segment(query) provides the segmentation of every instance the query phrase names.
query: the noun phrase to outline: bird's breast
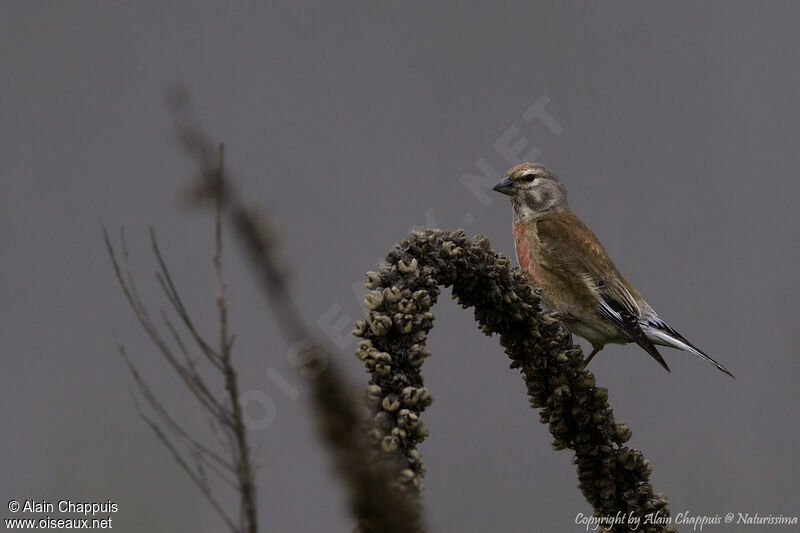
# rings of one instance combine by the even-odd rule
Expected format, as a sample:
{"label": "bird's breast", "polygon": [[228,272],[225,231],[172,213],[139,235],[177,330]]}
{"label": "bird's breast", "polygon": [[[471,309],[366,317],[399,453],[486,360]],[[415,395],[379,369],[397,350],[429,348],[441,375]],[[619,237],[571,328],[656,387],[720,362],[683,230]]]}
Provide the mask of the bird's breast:
{"label": "bird's breast", "polygon": [[535,233],[531,227],[532,222],[522,222],[518,223],[513,226],[513,233],[515,245],[515,250],[520,267],[530,282],[538,285],[538,270],[534,255],[534,239],[536,239]]}

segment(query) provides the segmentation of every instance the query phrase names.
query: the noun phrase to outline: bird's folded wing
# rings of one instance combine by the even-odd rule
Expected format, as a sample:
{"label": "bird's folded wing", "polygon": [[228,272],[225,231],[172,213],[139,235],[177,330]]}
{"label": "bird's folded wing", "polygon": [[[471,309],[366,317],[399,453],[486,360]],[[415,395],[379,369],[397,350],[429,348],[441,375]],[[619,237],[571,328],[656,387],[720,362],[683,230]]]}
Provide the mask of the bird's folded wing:
{"label": "bird's folded wing", "polygon": [[537,223],[537,235],[540,242],[541,266],[558,276],[571,288],[574,295],[595,309],[621,332],[644,349],[669,372],[668,367],[653,344],[649,341],[639,322],[642,312],[633,289],[617,269],[591,230],[574,214],[565,212],[540,219]]}
{"label": "bird's folded wing", "polygon": [[597,306],[607,307],[616,312],[620,308],[636,318],[642,314],[632,290],[608,256],[605,250],[591,231],[577,216],[570,212],[563,212],[540,219],[537,223],[537,235],[541,244],[540,249],[542,267],[562,278],[575,291],[583,296],[593,297]]}

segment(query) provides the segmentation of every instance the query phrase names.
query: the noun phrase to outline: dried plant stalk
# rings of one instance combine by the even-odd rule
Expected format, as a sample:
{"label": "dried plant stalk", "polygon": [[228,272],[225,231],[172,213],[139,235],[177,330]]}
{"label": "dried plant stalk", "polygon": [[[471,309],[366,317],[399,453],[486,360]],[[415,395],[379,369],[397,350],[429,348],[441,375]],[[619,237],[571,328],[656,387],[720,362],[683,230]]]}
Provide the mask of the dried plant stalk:
{"label": "dried plant stalk", "polygon": [[[476,321],[486,335],[498,334],[513,367],[521,369],[532,407],[540,409],[541,421],[549,425],[555,450],[567,448],[574,450],[580,489],[598,516],[615,516],[618,511],[642,516],[656,512],[668,517],[666,496],[654,494],[649,481],[651,467],[640,451],[624,445],[632,433],[624,423],[616,423],[607,401],[607,390],[596,385],[594,376],[585,369],[580,348],[573,345],[570,334],[557,319],[542,313],[537,296],[516,268],[512,269],[508,259],[492,251],[486,237],[467,238],[462,231],[425,230],[416,232],[389,253],[379,272],[367,273],[366,319],[356,323],[354,334],[361,338],[357,353],[372,375],[367,390],[373,415],[370,436],[380,452],[403,464],[399,480],[411,494],[420,494],[424,469],[417,446],[428,434],[419,416],[431,402],[431,393],[425,388],[420,368],[428,353],[424,345],[434,317],[431,311],[442,287],[452,287],[453,296],[464,307],[473,307]],[[669,531],[664,526],[641,523],[639,530],[650,532]]]}

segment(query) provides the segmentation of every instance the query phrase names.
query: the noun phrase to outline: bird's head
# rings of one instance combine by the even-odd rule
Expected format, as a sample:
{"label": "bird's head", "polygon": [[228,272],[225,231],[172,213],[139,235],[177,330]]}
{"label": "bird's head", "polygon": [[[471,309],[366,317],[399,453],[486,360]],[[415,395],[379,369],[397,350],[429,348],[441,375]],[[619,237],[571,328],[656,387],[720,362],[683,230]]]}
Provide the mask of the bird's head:
{"label": "bird's head", "polygon": [[504,179],[492,189],[510,197],[514,211],[515,220],[523,220],[531,218],[543,213],[559,211],[567,208],[567,192],[565,187],[558,176],[539,163],[524,163],[508,170]]}

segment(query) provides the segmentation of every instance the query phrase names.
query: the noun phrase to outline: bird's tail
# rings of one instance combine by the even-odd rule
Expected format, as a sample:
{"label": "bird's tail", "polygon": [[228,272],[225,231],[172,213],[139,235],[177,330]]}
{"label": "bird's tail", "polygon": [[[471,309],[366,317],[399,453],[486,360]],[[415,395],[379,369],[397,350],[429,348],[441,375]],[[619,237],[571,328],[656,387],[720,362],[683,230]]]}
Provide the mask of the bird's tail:
{"label": "bird's tail", "polygon": [[705,353],[672,328],[657,316],[654,316],[649,318],[641,323],[642,328],[650,341],[655,344],[677,348],[692,353],[716,368],[733,378],[736,378],[728,369]]}

